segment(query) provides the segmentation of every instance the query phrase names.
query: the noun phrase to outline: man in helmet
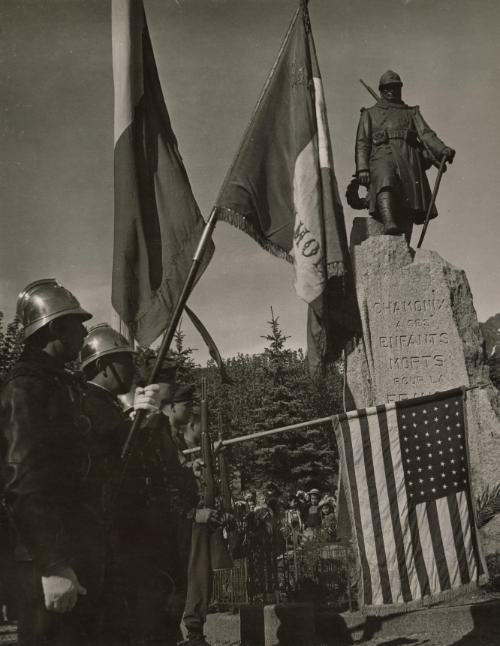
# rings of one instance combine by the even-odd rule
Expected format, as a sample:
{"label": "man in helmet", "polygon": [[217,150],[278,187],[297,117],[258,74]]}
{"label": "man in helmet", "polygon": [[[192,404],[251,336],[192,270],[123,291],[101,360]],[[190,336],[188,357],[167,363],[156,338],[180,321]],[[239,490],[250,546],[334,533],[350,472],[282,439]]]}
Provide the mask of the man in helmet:
{"label": "man in helmet", "polygon": [[[178,526],[179,514],[187,519],[188,513],[193,511],[198,499],[196,483],[192,474],[179,465],[176,447],[164,432],[164,416],[159,414],[160,408],[170,401],[174,391],[175,365],[169,358],[163,363],[157,376],[158,385],[136,389],[134,409],[143,396],[153,389],[158,405],[149,409],[152,414],[145,419],[125,472],[119,458],[121,449],[132,423],[120,404],[118,396],[130,391],[134,376],[133,349],[124,337],[104,323],[90,330],[81,352],[81,367],[89,381],[84,400],[84,410],[90,421],[93,433],[100,438],[103,451],[108,457],[108,472],[113,473],[111,492],[113,522],[103,621],[107,642],[116,646],[140,643],[170,646],[176,644],[184,597],[175,594],[177,589],[184,580],[187,562],[184,552],[188,552],[190,544],[179,540]],[[153,363],[147,358],[139,370],[139,380],[146,382]],[[118,481],[121,485],[117,494],[116,486]],[[189,487],[193,493],[189,499]]]}
{"label": "man in helmet", "polygon": [[97,603],[104,562],[103,507],[90,477],[93,446],[81,408],[81,382],[64,365],[77,359],[86,331],[83,322],[91,318],[73,295],[53,278],[32,282],[18,297],[16,313],[23,325],[24,351],[6,378],[0,393],[2,479],[4,504],[8,511],[15,540],[15,554],[18,585],[18,622],[19,644],[68,645],[98,643]]}
{"label": "man in helmet", "polygon": [[[175,387],[176,363],[167,357],[155,378],[158,409],[144,423],[136,449],[132,454],[112,511],[115,518],[111,535],[111,560],[106,588],[106,605],[103,614],[107,640],[114,646],[136,642],[172,646],[176,644],[186,596],[188,559],[190,550],[191,530],[199,498],[197,484],[192,470],[174,439],[169,422],[170,414],[177,441],[182,442],[182,432],[190,417],[194,387],[187,385]],[[120,477],[121,465],[116,466],[116,460],[131,423],[119,405],[118,396],[129,391],[134,377],[133,350],[123,337],[105,324],[90,330],[81,353],[81,366],[89,381],[89,387],[84,399],[84,410],[90,419],[93,432],[102,439],[102,444],[110,458],[111,469]],[[138,370],[140,382],[148,382],[155,357],[146,356]]]}
{"label": "man in helmet", "polygon": [[[362,108],[357,133],[355,153],[356,171],[359,183],[369,188],[369,211],[372,216],[383,224],[385,235],[405,233],[409,239],[413,224],[423,224],[431,196],[431,192],[425,171],[432,164],[438,165],[443,156],[451,164],[456,152],[443,143],[424,121],[418,106],[410,107],[403,102],[401,96],[402,81],[398,74],[390,70],[382,75],[379,84],[381,97],[372,108]],[[434,207],[430,217],[437,217],[437,212]]]}

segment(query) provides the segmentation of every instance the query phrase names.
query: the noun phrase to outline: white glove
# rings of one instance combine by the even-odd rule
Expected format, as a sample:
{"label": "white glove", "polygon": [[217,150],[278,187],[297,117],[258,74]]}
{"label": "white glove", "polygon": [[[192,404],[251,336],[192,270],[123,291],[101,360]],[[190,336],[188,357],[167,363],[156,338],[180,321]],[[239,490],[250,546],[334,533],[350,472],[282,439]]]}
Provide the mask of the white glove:
{"label": "white glove", "polygon": [[136,388],[133,405],[134,411],[141,409],[145,410],[150,413],[154,413],[158,412],[160,405],[160,400],[159,393],[160,389],[157,384],[152,384],[148,386]]}
{"label": "white glove", "polygon": [[46,610],[62,613],[71,611],[74,607],[78,598],[78,594],[86,595],[86,589],[81,586],[73,569],[68,567],[55,570],[55,574],[46,577],[42,575],[42,584],[44,595]]}

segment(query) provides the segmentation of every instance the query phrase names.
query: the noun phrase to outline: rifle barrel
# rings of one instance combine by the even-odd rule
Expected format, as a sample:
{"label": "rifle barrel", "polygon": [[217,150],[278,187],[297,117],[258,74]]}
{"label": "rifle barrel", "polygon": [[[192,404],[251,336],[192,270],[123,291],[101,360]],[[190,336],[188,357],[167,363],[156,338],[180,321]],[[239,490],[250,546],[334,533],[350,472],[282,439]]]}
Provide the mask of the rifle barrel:
{"label": "rifle barrel", "polygon": [[359,79],[361,84],[365,87],[365,88],[373,97],[377,102],[378,100],[379,102],[380,98],[374,90],[369,86],[361,79]]}

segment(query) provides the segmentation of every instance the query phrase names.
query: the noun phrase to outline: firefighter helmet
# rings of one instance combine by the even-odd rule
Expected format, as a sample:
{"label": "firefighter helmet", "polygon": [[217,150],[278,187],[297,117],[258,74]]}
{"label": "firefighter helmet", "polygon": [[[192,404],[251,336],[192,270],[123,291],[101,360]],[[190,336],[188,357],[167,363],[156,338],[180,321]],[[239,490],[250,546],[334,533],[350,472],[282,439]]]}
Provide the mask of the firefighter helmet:
{"label": "firefighter helmet", "polygon": [[23,326],[23,334],[25,340],[38,330],[51,321],[63,316],[72,315],[79,316],[82,321],[90,319],[92,315],[83,309],[74,295],[64,287],[56,280],[51,278],[38,280],[31,283],[19,294],[17,301],[17,315]]}
{"label": "firefighter helmet", "polygon": [[106,323],[101,323],[90,328],[84,342],[80,355],[81,367],[82,369],[94,361],[104,356],[119,353],[126,353],[135,354],[135,351],[126,338]]}

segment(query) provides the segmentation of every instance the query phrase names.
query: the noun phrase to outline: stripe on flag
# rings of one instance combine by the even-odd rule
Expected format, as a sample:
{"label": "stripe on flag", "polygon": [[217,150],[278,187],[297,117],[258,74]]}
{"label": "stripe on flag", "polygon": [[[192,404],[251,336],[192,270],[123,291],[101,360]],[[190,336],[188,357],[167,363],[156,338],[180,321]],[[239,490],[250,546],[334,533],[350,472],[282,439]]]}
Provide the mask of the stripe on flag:
{"label": "stripe on flag", "polygon": [[[306,1],[302,0],[282,44],[278,57],[268,78],[236,157],[230,169],[216,202],[219,217],[249,234],[266,250],[294,263],[294,285],[298,296],[315,308],[311,332],[308,336],[308,355],[314,373],[327,356],[331,361],[337,357],[347,341],[359,327],[352,311],[356,306],[353,299],[346,308],[345,277],[349,272],[349,256],[343,211],[336,184],[323,90]],[[330,311],[340,312],[337,316],[335,328],[329,317]],[[317,302],[324,298],[327,293],[328,303]]]}
{"label": "stripe on flag", "polygon": [[425,397],[354,411],[333,418],[344,470],[348,501],[361,571],[360,606],[373,608],[377,613],[391,612],[403,606],[419,606],[423,600],[432,601],[455,596],[485,579],[471,502],[467,456],[463,390],[454,390]]}
{"label": "stripe on flag", "polygon": [[[112,39],[115,106],[114,110],[115,168],[115,203],[112,302],[115,309],[139,343],[149,345],[165,330],[189,272],[194,254],[205,225],[193,195],[177,144],[163,96],[141,0],[112,0]],[[213,253],[214,247],[210,242],[197,277],[201,276]]]}

